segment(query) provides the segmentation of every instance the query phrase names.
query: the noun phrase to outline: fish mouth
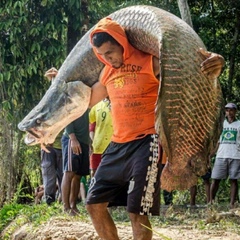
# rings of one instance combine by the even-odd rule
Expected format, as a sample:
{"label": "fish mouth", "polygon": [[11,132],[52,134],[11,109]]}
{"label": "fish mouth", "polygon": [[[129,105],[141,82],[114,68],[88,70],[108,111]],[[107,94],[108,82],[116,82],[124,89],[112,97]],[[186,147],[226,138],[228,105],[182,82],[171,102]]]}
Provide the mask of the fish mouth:
{"label": "fish mouth", "polygon": [[28,145],[34,145],[39,143],[43,137],[43,133],[33,128],[28,130],[27,129],[27,134],[24,139],[25,144]]}
{"label": "fish mouth", "polygon": [[36,144],[40,144],[42,150],[46,151],[47,153],[51,152],[47,149],[47,145],[44,142],[44,135],[40,132],[32,129],[27,131],[27,134],[24,139],[24,143],[29,146],[36,145]]}

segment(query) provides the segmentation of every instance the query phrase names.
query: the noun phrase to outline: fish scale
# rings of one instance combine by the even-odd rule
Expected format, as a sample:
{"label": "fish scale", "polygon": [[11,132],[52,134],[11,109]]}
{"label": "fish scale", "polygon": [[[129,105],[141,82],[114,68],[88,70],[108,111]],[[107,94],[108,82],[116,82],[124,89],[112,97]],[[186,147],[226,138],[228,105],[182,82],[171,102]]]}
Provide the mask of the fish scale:
{"label": "fish scale", "polygon": [[[112,13],[110,17],[118,22],[125,28],[128,38],[132,45],[141,50],[159,58],[160,70],[160,77],[159,96],[156,103],[156,116],[155,123],[156,129],[160,136],[161,143],[168,157],[168,161],[161,176],[161,187],[169,191],[175,189],[186,189],[196,184],[198,176],[204,175],[207,170],[209,153],[218,140],[220,134],[222,121],[221,108],[223,102],[221,88],[218,80],[210,80],[200,71],[201,57],[197,52],[199,48],[206,49],[202,41],[192,28],[179,18],[168,12],[155,7],[138,5],[125,8]],[[64,103],[63,108],[68,108],[68,101],[53,101],[61,98],[61,88],[67,93],[68,89],[76,89],[77,85],[72,87],[74,82],[81,82],[90,87],[97,81],[103,65],[95,56],[92,49],[89,36],[92,28],[82,37],[64,61],[54,82],[55,88],[60,90],[54,92],[53,87],[49,89],[41,101],[19,124],[19,129],[31,132],[32,128],[36,134],[38,129],[46,132],[53,138],[73,119],[80,116],[73,110],[58,114],[58,103]],[[90,92],[86,88],[83,92],[78,87],[78,94],[82,99],[81,104],[87,106],[89,98],[84,91]],[[39,137],[41,143],[51,141],[46,137]],[[66,100],[77,95],[66,94]],[[55,102],[50,111],[49,102]],[[36,124],[38,119],[41,119],[41,125]]]}

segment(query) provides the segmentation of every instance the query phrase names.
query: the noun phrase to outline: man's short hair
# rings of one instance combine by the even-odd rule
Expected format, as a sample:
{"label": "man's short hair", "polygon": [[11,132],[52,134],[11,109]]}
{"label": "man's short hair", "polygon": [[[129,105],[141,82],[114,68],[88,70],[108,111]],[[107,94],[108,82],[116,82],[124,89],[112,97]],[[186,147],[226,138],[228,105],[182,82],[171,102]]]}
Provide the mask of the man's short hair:
{"label": "man's short hair", "polygon": [[111,43],[116,45],[120,45],[111,35],[105,32],[98,32],[94,34],[92,38],[92,42],[95,47],[101,47],[103,43],[108,42],[108,41],[111,42]]}

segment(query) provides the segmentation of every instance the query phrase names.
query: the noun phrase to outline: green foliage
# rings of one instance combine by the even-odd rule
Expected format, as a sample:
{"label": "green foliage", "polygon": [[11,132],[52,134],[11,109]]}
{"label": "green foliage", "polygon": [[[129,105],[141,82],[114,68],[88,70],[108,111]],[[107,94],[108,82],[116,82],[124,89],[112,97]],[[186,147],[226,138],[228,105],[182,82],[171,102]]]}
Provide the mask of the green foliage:
{"label": "green foliage", "polygon": [[51,217],[56,216],[60,216],[62,212],[61,207],[62,207],[60,204],[56,203],[49,206],[45,204],[35,205],[26,205],[11,203],[12,204],[7,204],[3,206],[3,207],[0,211],[0,232],[4,231],[3,239],[11,239],[11,234],[26,223],[31,223],[35,227],[40,225],[48,221]]}
{"label": "green foliage", "polygon": [[[202,0],[200,1],[190,0],[189,3],[191,11],[193,22],[194,28],[198,34],[199,34],[206,46],[209,51],[215,52],[221,54],[225,58],[226,64],[225,70],[220,79],[222,86],[223,93],[225,101],[232,101],[238,103],[240,102],[239,87],[239,81],[240,72],[239,68],[240,56],[240,9],[240,2],[232,0],[228,1],[220,0],[210,1],[206,1]],[[234,72],[230,73],[231,69]]]}
{"label": "green foliage", "polygon": [[2,231],[7,224],[15,219],[15,218],[19,213],[25,206],[20,204],[15,204],[11,203],[4,206],[3,207],[0,211],[0,232]]}
{"label": "green foliage", "polygon": [[10,121],[15,122],[15,126],[19,121],[41,98],[46,89],[46,85],[43,80],[43,74],[45,70],[54,64],[54,66],[60,66],[65,56],[64,43],[66,40],[66,28],[64,28],[64,18],[61,11],[54,11],[53,1],[48,1],[49,5],[45,6],[39,2],[30,2],[26,0],[20,1],[2,1],[0,4],[0,45],[1,51],[0,66],[0,81],[3,91],[3,98],[2,107],[7,114]]}
{"label": "green foliage", "polygon": [[124,1],[120,0],[116,0],[102,1],[92,0],[90,5],[89,6],[88,11],[89,9],[90,22],[91,26],[95,25],[97,21],[106,16],[119,9],[135,5],[149,5],[156,6],[176,14],[177,15],[179,15],[178,7],[176,2],[173,2],[169,3],[168,1],[150,0],[142,0],[138,1],[134,0],[126,0]]}
{"label": "green foliage", "polygon": [[52,216],[59,215],[62,211],[62,207],[60,204],[56,203],[49,206],[46,204],[32,205],[31,207],[30,205],[22,209],[23,210],[19,213],[27,218],[27,221],[33,223],[34,226],[37,226],[49,220]]}
{"label": "green foliage", "polygon": [[[216,221],[210,221],[211,219],[215,219],[217,215],[227,211],[227,207],[223,205],[219,205],[217,208],[213,206],[206,208],[192,209],[176,206],[176,208],[172,207],[172,206],[167,209],[160,208],[161,212],[160,217],[149,217],[152,225],[152,230],[155,236],[160,236],[164,239],[168,239],[168,237],[162,234],[158,233],[158,229],[170,228],[179,229],[179,231],[186,229],[190,229],[194,231],[199,230],[203,231],[208,231],[209,237],[213,235],[213,231],[217,231],[222,232],[223,230],[234,233],[240,234],[239,229],[240,219],[238,215],[227,215],[220,218]],[[45,204],[33,205],[23,205],[10,203],[4,206],[0,211],[0,231],[2,232],[1,239],[8,240],[13,238],[13,234],[22,226],[28,223],[32,232],[38,229],[40,234],[40,229],[48,222],[53,219],[57,222],[57,221],[61,222],[61,226],[64,221],[81,221],[86,223],[90,221],[85,206],[82,204],[78,204],[78,208],[80,212],[80,216],[74,218],[62,213],[62,204],[55,203],[50,206]],[[119,226],[130,226],[130,220],[125,208],[123,207],[114,208],[109,209],[115,223]]]}
{"label": "green foliage", "polygon": [[22,164],[23,168],[23,172],[29,177],[32,184],[33,189],[42,183],[41,174],[40,161],[41,163],[40,148],[39,146],[28,146],[24,144],[22,144],[19,151],[20,156],[19,157],[20,164]]}
{"label": "green foliage", "polygon": [[[59,68],[65,59],[67,50],[67,41],[68,21],[64,6],[69,3],[65,0],[63,4],[54,0],[38,1],[30,1],[26,0],[16,1],[11,0],[0,2],[0,100],[1,118],[10,123],[12,130],[16,132],[16,138],[12,138],[13,144],[7,146],[16,149],[7,151],[12,154],[12,164],[16,169],[11,170],[16,174],[15,178],[19,183],[17,195],[22,196],[21,192],[26,190],[26,186],[22,185],[30,178],[33,186],[37,184],[38,180],[34,179],[35,168],[39,170],[40,157],[36,152],[33,147],[27,148],[23,142],[13,142],[20,138],[24,135],[17,128],[17,124],[41,99],[49,84],[43,77],[44,72],[49,68],[53,66]],[[76,9],[75,13],[79,16],[79,7],[71,6]],[[4,137],[8,135],[8,132],[1,129]],[[79,1],[74,1],[76,5],[79,5]],[[13,155],[14,151],[18,151],[17,155]],[[75,22],[80,27],[81,23]],[[37,176],[39,176],[39,171],[37,171]]]}

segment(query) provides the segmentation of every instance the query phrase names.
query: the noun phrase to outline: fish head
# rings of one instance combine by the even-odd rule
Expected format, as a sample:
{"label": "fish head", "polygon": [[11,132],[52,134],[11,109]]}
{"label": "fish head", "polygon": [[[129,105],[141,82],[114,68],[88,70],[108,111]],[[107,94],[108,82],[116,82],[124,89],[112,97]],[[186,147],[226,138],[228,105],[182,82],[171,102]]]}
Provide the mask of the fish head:
{"label": "fish head", "polygon": [[80,81],[68,82],[69,83],[64,82],[54,81],[36,107],[34,107],[31,111],[18,125],[18,127],[20,130],[28,132],[24,140],[27,145],[41,144],[42,148],[47,145],[53,143],[56,137],[61,131],[65,127],[73,121],[79,117],[87,110],[90,99],[91,92],[91,88],[86,85]]}

